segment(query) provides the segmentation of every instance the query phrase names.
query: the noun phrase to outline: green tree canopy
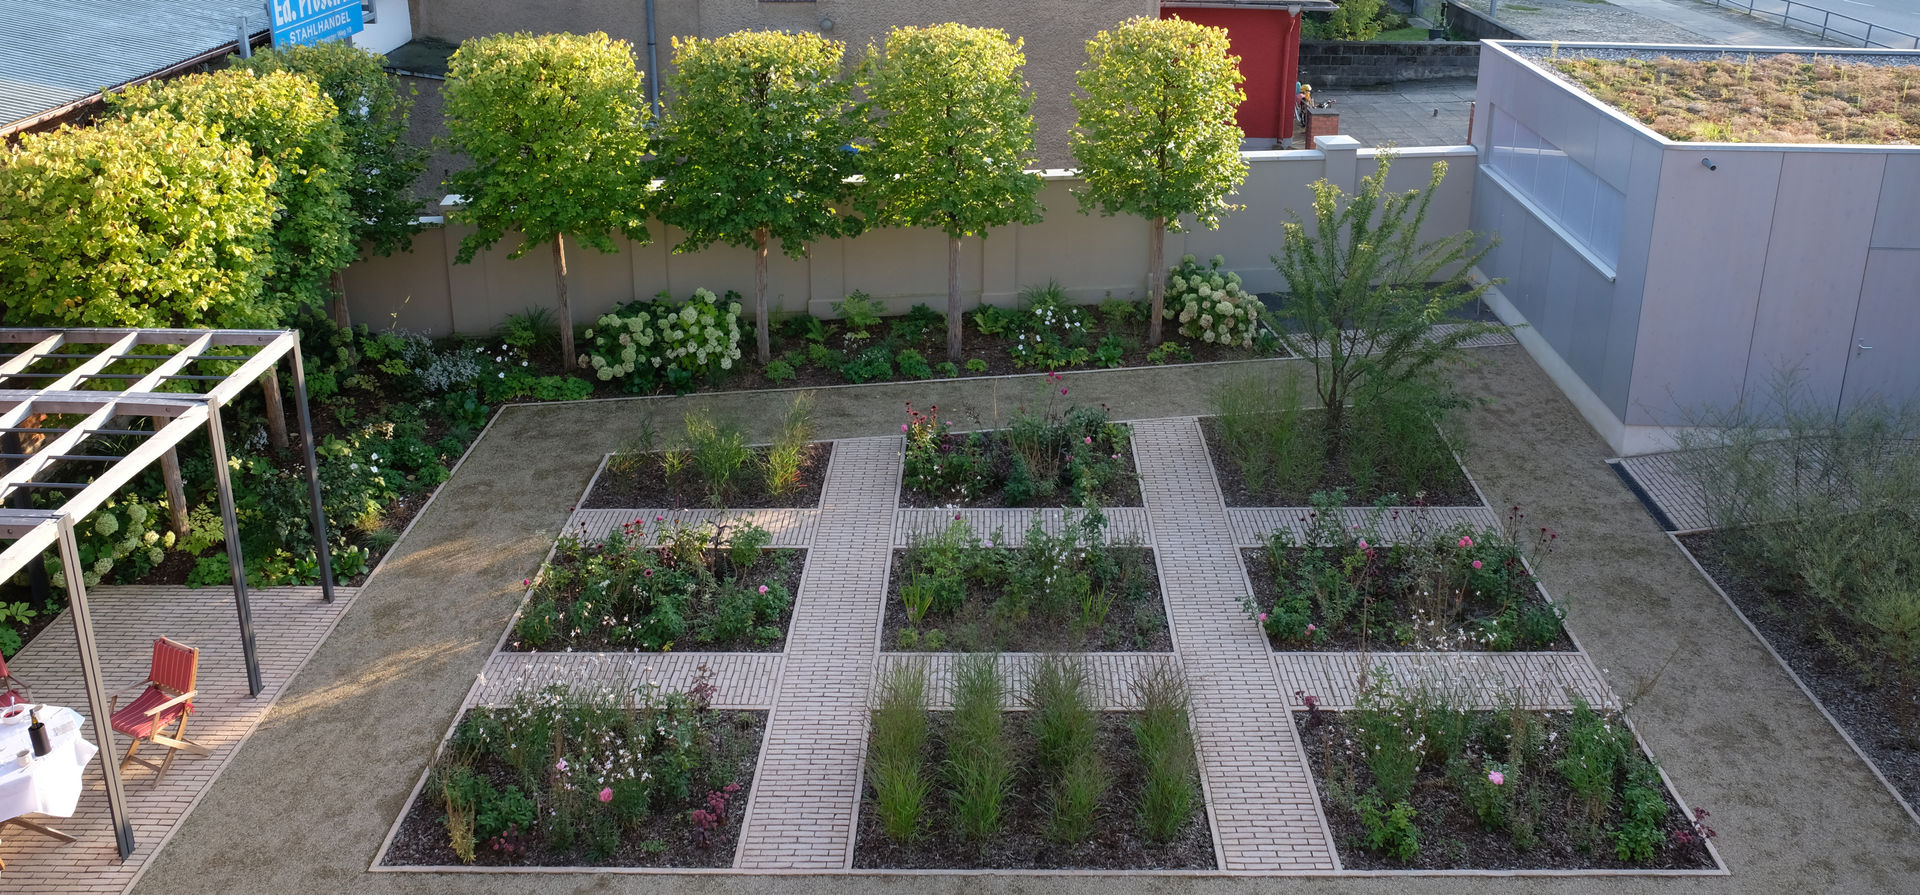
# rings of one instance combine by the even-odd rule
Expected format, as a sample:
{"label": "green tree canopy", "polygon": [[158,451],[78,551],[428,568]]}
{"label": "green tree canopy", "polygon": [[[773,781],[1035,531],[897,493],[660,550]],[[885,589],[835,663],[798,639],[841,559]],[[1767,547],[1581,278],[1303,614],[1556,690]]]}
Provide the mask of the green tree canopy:
{"label": "green tree canopy", "polygon": [[1078,74],[1077,125],[1069,140],[1084,182],[1078,194],[1083,214],[1096,207],[1102,215],[1131,214],[1150,219],[1149,288],[1152,303],[1149,342],[1159,342],[1164,311],[1164,238],[1167,227],[1179,228],[1182,214],[1212,230],[1222,215],[1238,208],[1226,200],[1248,174],[1239,150],[1244,137],[1234,119],[1243,95],[1237,57],[1230,54],[1227,31],[1177,19],[1133,18],[1088,41],[1089,65]]}
{"label": "green tree canopy", "polygon": [[771,359],[766,289],[766,260],[769,243],[777,238],[788,256],[804,257],[812,241],[858,232],[860,220],[843,214],[839,205],[850,196],[846,179],[855,169],[849,83],[840,77],[845,45],[810,33],[743,31],[715,39],[675,38],[672,101],[666,108],[661,150],[663,190],[660,218],[686,232],[676,252],[696,251],[717,243],[754,248],[756,255],[755,301],[758,356],[762,364]]}
{"label": "green tree canopy", "polygon": [[872,118],[873,153],[865,159],[872,219],[884,225],[938,228],[948,236],[948,356],[960,361],[962,328],[957,271],[960,240],[969,236],[984,236],[990,228],[1040,220],[1040,176],[1025,169],[1036,163],[1030,95],[1022,74],[1025,61],[1021,42],[1002,31],[948,23],[925,28],[909,27],[892,30],[882,51],[870,46],[862,80]]}
{"label": "green tree canopy", "polygon": [[227,139],[245,147],[274,171],[272,268],[265,284],[267,300],[276,313],[267,323],[276,325],[301,306],[323,308],[331,294],[329,283],[334,272],[351,263],[357,253],[352,241],[353,224],[346,189],[348,163],[335,107],[311,79],[285,72],[259,74],[248,70],[228,69],[135,87],[109,96],[107,102],[121,116],[158,112],[220,130]]}
{"label": "green tree canopy", "polygon": [[410,249],[421,202],[412,189],[414,181],[425,168],[426,151],[406,142],[411,100],[402,98],[384,67],[384,57],[341,40],[257,51],[250,59],[232,61],[236,66],[262,73],[289,71],[312,79],[334,104],[343,134],[346,183],[354,242],[365,242],[372,253],[382,255]]}
{"label": "green tree canopy", "polygon": [[279,322],[279,308],[262,297],[262,279],[270,267],[274,169],[255,160],[245,145],[223,139],[215,126],[157,114],[131,114],[101,120],[94,126],[23,135],[0,161],[0,300],[6,325],[133,327],[271,327]]}
{"label": "green tree canopy", "polygon": [[1360,191],[1350,196],[1324,178],[1315,182],[1312,225],[1293,212],[1283,230],[1284,252],[1272,259],[1289,287],[1278,315],[1288,324],[1278,328],[1282,343],[1297,357],[1313,357],[1316,393],[1325,412],[1325,455],[1332,464],[1346,450],[1347,406],[1360,388],[1387,390],[1416,383],[1443,361],[1456,356],[1461,342],[1496,329],[1486,324],[1463,324],[1438,335],[1431,330],[1453,310],[1477,300],[1495,281],[1475,281],[1470,272],[1493,247],[1468,230],[1429,240],[1420,238],[1430,205],[1448,169],[1446,161],[1434,162],[1427,188],[1397,193],[1385,188],[1393,156],[1382,155],[1375,172],[1362,180]]}
{"label": "green tree canopy", "polygon": [[574,328],[567,292],[565,241],[568,236],[603,253],[617,252],[616,233],[642,244],[650,242],[643,206],[646,195],[646,129],[650,113],[631,46],[597,31],[588,35],[515,33],[469,40],[451,57],[444,96],[449,146],[472,161],[471,167],[453,173],[446,183],[466,200],[454,217],[477,228],[461,244],[456,261],[464,264],[514,230],[521,240],[508,257],[517,258],[545,243],[553,248],[563,363],[575,365]]}

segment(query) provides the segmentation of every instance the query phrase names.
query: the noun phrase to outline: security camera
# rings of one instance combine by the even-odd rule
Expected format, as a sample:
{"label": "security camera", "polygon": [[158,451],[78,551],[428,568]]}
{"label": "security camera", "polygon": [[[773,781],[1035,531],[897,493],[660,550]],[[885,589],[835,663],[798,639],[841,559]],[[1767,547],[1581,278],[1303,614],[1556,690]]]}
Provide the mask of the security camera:
{"label": "security camera", "polygon": [[1717,171],[1717,165],[1709,158],[1704,158],[1703,156],[1700,163],[1710,171]]}

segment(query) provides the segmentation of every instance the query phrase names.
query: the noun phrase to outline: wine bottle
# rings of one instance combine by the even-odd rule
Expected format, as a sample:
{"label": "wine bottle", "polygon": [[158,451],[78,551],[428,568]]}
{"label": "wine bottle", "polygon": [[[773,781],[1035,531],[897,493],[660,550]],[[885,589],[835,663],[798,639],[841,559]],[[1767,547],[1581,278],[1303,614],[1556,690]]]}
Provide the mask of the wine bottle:
{"label": "wine bottle", "polygon": [[51,751],[50,737],[44,724],[38,719],[37,708],[30,710],[30,725],[28,731],[33,753],[36,757],[48,755]]}

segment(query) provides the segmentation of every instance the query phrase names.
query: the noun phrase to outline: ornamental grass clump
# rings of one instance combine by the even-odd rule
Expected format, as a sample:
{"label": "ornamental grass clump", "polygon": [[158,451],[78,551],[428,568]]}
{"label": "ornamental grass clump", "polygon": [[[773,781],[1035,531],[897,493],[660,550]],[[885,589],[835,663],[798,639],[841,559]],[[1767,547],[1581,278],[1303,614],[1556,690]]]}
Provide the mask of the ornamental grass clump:
{"label": "ornamental grass clump", "polygon": [[997,654],[967,654],[955,664],[952,691],[952,710],[947,733],[948,756],[945,771],[952,817],[962,834],[977,841],[990,838],[1000,832],[1017,762],[1006,728],[1004,688],[998,674]]}
{"label": "ornamental grass clump", "polygon": [[1133,724],[1134,743],[1146,776],[1137,807],[1139,826],[1144,836],[1154,842],[1169,842],[1186,824],[1201,801],[1198,776],[1198,763],[1188,725],[1188,694],[1180,672],[1167,665],[1134,679],[1133,691],[1136,714]]}
{"label": "ornamental grass clump", "polygon": [[1073,845],[1084,841],[1091,835],[1099,803],[1107,787],[1107,775],[1095,746],[1099,719],[1093,705],[1089,679],[1083,662],[1074,657],[1047,655],[1036,664],[1023,701],[1028,710],[1026,720],[1034,747],[1034,763],[1043,779],[1052,781],[1047,794],[1050,838]]}
{"label": "ornamental grass clump", "polygon": [[766,451],[763,467],[767,489],[772,495],[781,496],[790,494],[799,488],[801,474],[813,432],[812,419],[815,393],[803,392],[796,395],[788,405],[775,438]]}
{"label": "ornamental grass clump", "polygon": [[891,666],[880,679],[878,702],[874,711],[869,750],[869,775],[875,794],[875,807],[886,835],[897,842],[910,842],[923,833],[928,797],[932,787],[927,758],[929,727],[926,672],[922,663],[904,662]]}

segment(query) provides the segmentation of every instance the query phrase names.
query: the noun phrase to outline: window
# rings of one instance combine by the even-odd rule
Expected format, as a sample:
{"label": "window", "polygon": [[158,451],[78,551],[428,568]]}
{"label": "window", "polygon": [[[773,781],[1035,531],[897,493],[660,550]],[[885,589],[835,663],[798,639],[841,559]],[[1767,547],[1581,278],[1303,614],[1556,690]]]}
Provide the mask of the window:
{"label": "window", "polygon": [[1500,176],[1501,180],[1608,267],[1616,266],[1624,209],[1623,194],[1499,108],[1494,109],[1489,168]]}
{"label": "window", "polygon": [[361,5],[363,14],[364,24],[369,25],[375,24],[377,20],[377,0],[362,0]]}

